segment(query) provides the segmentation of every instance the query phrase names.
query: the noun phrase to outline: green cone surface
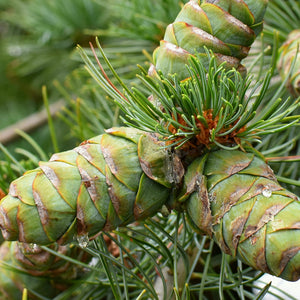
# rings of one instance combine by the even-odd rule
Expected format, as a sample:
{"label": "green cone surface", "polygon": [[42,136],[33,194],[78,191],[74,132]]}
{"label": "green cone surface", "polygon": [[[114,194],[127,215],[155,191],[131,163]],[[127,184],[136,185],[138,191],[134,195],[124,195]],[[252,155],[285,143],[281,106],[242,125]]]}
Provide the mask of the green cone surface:
{"label": "green cone surface", "polygon": [[[131,128],[112,128],[107,133],[86,141],[73,150],[55,154],[49,162],[41,162],[38,169],[27,172],[20,178],[11,183],[9,194],[0,201],[0,225],[4,238],[8,240],[17,240],[28,243],[47,244],[55,242],[66,243],[77,237],[93,237],[103,230],[107,231],[153,215],[167,202],[174,183],[179,183],[184,173],[181,163],[176,159],[152,136]],[[300,276],[300,205],[297,197],[280,186],[277,182],[272,171],[265,162],[256,156],[238,151],[219,150],[196,159],[188,168],[185,174],[183,190],[178,199],[186,209],[189,220],[196,231],[212,236],[218,243],[224,252],[239,257],[246,263],[255,268],[289,280],[297,280]],[[209,1],[190,1],[185,5],[173,24],[168,26],[164,39],[154,53],[155,68],[162,71],[165,75],[177,73],[182,80],[190,76],[184,66],[190,56],[196,54],[202,56],[204,64],[208,59],[205,48],[212,50],[220,63],[225,61],[228,67],[234,67],[243,73],[246,69],[239,63],[247,55],[251,45],[262,28],[262,20],[268,0],[211,0]]]}
{"label": "green cone surface", "polygon": [[278,60],[277,67],[282,78],[284,81],[288,76],[287,82],[287,86],[293,95],[297,97],[300,96],[300,56],[299,52],[300,46],[300,29],[296,29],[289,34],[287,39],[285,43],[283,44],[279,50],[279,56]]}
{"label": "green cone surface", "polygon": [[253,154],[236,151],[219,150],[196,160],[190,165],[185,178],[185,188],[180,200],[186,202],[187,213],[192,225],[197,231],[208,234],[214,238],[225,253],[241,258],[244,262],[256,269],[281,277],[287,280],[298,280],[300,276],[300,204],[298,197],[280,186],[276,180],[272,171],[264,161]]}
{"label": "green cone surface", "polygon": [[[29,299],[37,299],[32,295],[31,291],[40,295],[53,298],[71,285],[73,280],[83,274],[82,268],[74,265],[42,249],[36,245],[23,244],[18,242],[11,242],[5,241],[0,248],[0,300],[21,299],[22,297],[23,288],[27,288],[29,292]],[[84,251],[77,247],[73,246],[60,246],[53,244],[51,248],[61,254],[83,261],[87,260],[88,256]],[[2,260],[7,265],[1,265]],[[9,268],[6,267],[8,264]]]}
{"label": "green cone surface", "polygon": [[73,150],[54,154],[49,162],[40,162],[39,168],[26,172],[23,176],[11,183],[9,194],[0,201],[0,226],[5,240],[18,240],[25,243],[48,244],[53,242],[66,243],[72,240],[74,236],[80,239],[87,236],[91,237],[103,230],[106,231],[152,215],[166,202],[172,183],[172,166],[168,151],[161,150],[161,145],[157,144],[151,137],[138,130],[127,128],[112,128],[105,134],[92,138]]}
{"label": "green cone surface", "polygon": [[161,70],[164,75],[174,74],[175,72],[181,80],[190,77],[185,67],[190,56],[196,54],[202,58],[204,63],[207,60],[206,48],[212,51],[216,57],[219,63],[226,62],[228,68],[234,67],[242,73],[246,73],[245,67],[240,64],[241,59],[246,57],[257,35],[261,32],[263,18],[268,1],[266,0],[217,0],[203,1],[199,2],[194,0],[189,2],[184,6],[174,22],[167,27],[164,39],[160,42],[160,46],[153,53],[154,63],[157,70]]}

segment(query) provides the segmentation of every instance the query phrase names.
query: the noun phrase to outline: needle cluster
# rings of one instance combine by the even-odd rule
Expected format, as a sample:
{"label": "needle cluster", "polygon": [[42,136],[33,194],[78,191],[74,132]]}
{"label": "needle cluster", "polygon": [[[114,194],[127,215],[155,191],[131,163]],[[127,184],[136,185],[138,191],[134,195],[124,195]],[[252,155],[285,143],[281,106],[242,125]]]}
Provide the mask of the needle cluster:
{"label": "needle cluster", "polygon": [[113,85],[104,72],[99,70],[81,49],[81,54],[86,63],[89,72],[122,109],[125,114],[124,121],[127,125],[146,131],[159,134],[162,139],[166,140],[168,145],[179,148],[183,146],[194,147],[201,145],[210,148],[216,145],[224,149],[242,148],[244,143],[251,144],[260,141],[261,136],[282,131],[291,126],[299,124],[300,115],[291,115],[299,105],[299,100],[272,98],[268,104],[264,103],[264,96],[268,88],[272,74],[272,69],[267,73],[263,80],[251,84],[252,77],[248,76],[244,77],[235,69],[226,69],[224,64],[218,65],[214,56],[210,52],[207,63],[203,63],[196,57],[191,57],[186,67],[190,76],[184,80],[179,80],[175,74],[167,77],[159,72],[151,73],[141,68],[142,72],[139,76],[141,85],[130,88],[124,84],[109,62],[99,44],[97,43],[102,56],[123,89],[122,92]]}

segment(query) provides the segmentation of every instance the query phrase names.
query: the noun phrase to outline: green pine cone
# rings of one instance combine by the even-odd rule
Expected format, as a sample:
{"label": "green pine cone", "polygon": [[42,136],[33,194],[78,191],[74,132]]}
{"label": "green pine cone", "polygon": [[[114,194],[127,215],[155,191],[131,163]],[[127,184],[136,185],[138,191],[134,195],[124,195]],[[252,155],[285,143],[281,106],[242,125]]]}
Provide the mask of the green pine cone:
{"label": "green pine cone", "polygon": [[[300,29],[296,29],[291,32],[288,36],[286,41],[279,50],[279,56],[278,60],[277,67],[282,78],[284,81],[288,77],[286,85],[290,92],[296,97],[300,97],[300,51],[299,53],[300,47]],[[293,69],[291,69],[293,65]]]}
{"label": "green pine cone", "polygon": [[264,161],[253,154],[238,151],[218,150],[196,160],[189,166],[185,179],[184,189],[180,201],[186,201],[186,207],[188,218],[196,231],[207,234],[213,237],[224,252],[233,256],[237,256],[246,263],[256,269],[293,281],[298,280],[300,276],[300,203],[298,197],[279,185],[272,171]]}
{"label": "green pine cone", "polygon": [[27,243],[46,244],[57,242],[61,244],[69,242],[75,237],[83,242],[88,236],[93,237],[101,231],[107,231],[134,221],[146,218],[156,213],[168,198],[174,180],[172,167],[173,163],[169,152],[161,149],[161,145],[156,142],[155,138],[141,131],[130,128],[111,128],[107,133],[88,140],[75,149],[53,155],[49,162],[40,162],[39,168],[26,172],[23,176],[11,183],[9,194],[0,201],[0,226],[5,240],[16,240]]}
{"label": "green pine cone", "polygon": [[[22,297],[23,288],[27,288],[29,292],[29,299],[36,299],[31,291],[42,296],[53,298],[74,283],[73,280],[79,278],[83,273],[82,269],[42,249],[36,245],[23,244],[18,242],[7,242],[2,243],[0,250],[0,300],[21,299]],[[53,244],[51,248],[61,254],[75,258],[81,261],[86,261],[90,258],[84,251],[77,247],[73,246],[60,246]]]}
{"label": "green pine cone", "polygon": [[234,67],[243,74],[247,73],[245,67],[240,64],[241,60],[246,57],[257,35],[261,32],[263,24],[263,17],[267,6],[268,0],[210,0],[204,1],[190,0],[182,9],[174,22],[168,26],[163,40],[160,42],[160,46],[153,53],[155,67],[149,70],[150,75],[155,72],[155,68],[161,70],[164,75],[174,74],[176,73],[181,80],[190,77],[185,67],[190,56],[197,53],[202,59],[205,64],[207,61],[207,54],[205,48],[211,50],[216,57],[219,63],[225,62],[228,68]]}

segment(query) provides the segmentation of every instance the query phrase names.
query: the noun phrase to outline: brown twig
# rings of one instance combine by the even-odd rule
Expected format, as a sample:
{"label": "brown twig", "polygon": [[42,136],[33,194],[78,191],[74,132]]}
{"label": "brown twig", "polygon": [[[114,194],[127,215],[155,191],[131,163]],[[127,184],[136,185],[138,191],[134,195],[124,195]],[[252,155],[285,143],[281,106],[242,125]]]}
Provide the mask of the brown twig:
{"label": "brown twig", "polygon": [[[18,129],[25,132],[29,132],[33,130],[46,123],[48,118],[46,109],[43,109],[42,111],[34,113],[12,125],[9,126],[1,130],[0,131],[0,143],[4,144],[8,144],[10,142],[14,140],[19,136],[16,132],[17,128]],[[64,100],[61,100],[54,103],[49,106],[51,116],[53,116],[62,108],[64,104]]]}

